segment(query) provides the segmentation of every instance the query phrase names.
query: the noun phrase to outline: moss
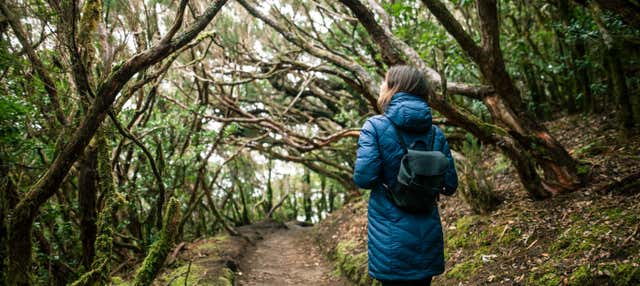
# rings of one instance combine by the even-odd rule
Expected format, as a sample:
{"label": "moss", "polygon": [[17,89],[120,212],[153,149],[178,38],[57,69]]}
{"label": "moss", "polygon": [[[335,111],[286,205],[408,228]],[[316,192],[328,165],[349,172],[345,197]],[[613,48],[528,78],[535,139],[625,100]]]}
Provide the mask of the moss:
{"label": "moss", "polygon": [[462,217],[457,220],[455,224],[456,226],[456,230],[459,232],[467,232],[471,226],[473,226],[478,216],[472,215],[468,215]]}
{"label": "moss", "polygon": [[482,242],[486,236],[486,233],[479,233],[470,231],[471,227],[477,224],[479,220],[479,216],[473,215],[467,215],[469,216],[464,216],[458,219],[455,223],[456,228],[447,234],[447,248],[457,249],[462,248],[466,248],[482,243]]}
{"label": "moss", "polygon": [[591,168],[592,167],[588,164],[586,164],[580,163],[576,165],[576,170],[578,175],[582,176],[587,174],[590,172]]}
{"label": "moss", "polygon": [[[557,252],[562,257],[569,257],[578,255],[582,252],[587,251],[603,243],[601,237],[616,231],[613,227],[605,222],[613,220],[626,219],[623,211],[615,208],[611,209],[598,209],[594,208],[593,212],[600,213],[603,220],[593,221],[593,218],[586,218],[575,215],[571,217],[572,223],[569,229],[563,232],[549,248],[550,252]],[[629,222],[625,221],[625,224]]]}
{"label": "moss", "polygon": [[577,286],[584,285],[592,285],[603,284],[620,286],[631,285],[640,285],[640,267],[638,264],[624,263],[623,264],[613,265],[605,265],[597,267],[597,269],[592,269],[587,265],[583,265],[575,269],[572,273],[569,279],[569,284]]}
{"label": "moss", "polygon": [[586,285],[592,283],[592,275],[588,266],[586,265],[582,265],[574,270],[571,274],[569,278],[569,281],[570,285]]}
{"label": "moss", "polygon": [[550,286],[561,285],[564,277],[557,273],[556,272],[558,265],[556,261],[552,259],[547,261],[538,267],[532,269],[526,281],[525,285],[533,285]]}
{"label": "moss", "polygon": [[623,285],[640,285],[640,267],[638,264],[624,263],[626,264],[621,264],[616,267],[613,273],[612,279],[616,285],[622,286]]}
{"label": "moss", "polygon": [[[502,233],[503,230],[500,230],[500,234],[498,234],[498,242],[502,245],[509,245],[521,238],[522,238],[522,233],[520,229],[516,227],[509,227],[506,232]],[[502,235],[501,237],[499,236]]]}
{"label": "moss", "polygon": [[132,284],[128,281],[123,280],[121,277],[119,277],[115,276],[111,278],[111,284],[109,285],[116,286],[129,286]]}
{"label": "moss", "polygon": [[368,274],[368,256],[366,251],[358,253],[357,248],[356,250],[357,244],[355,241],[348,240],[339,242],[336,248],[335,253],[333,258],[335,259],[338,274],[342,274],[357,285],[379,285],[377,281],[373,281]]}
{"label": "moss", "polygon": [[108,284],[110,279],[109,274],[111,271],[111,262],[113,243],[113,231],[114,220],[113,215],[118,208],[127,203],[123,195],[115,190],[111,170],[111,165],[104,139],[104,132],[100,131],[97,138],[99,154],[98,159],[99,176],[101,181],[100,188],[107,198],[106,205],[98,216],[97,225],[98,235],[94,243],[96,256],[91,266],[90,270],[85,272],[75,281],[70,285],[74,286],[95,285],[104,285]]}
{"label": "moss", "polygon": [[[167,274],[160,276],[159,280],[163,281],[170,282],[170,284],[165,284],[170,286],[185,285],[201,285],[201,273],[206,272],[206,268],[196,264],[192,264],[190,265],[186,264],[174,269]],[[189,273],[187,278],[187,272]]]}
{"label": "moss", "polygon": [[222,271],[224,271],[223,272],[213,284],[215,286],[233,286],[235,277],[234,272],[230,269],[225,267]]}
{"label": "moss", "polygon": [[204,243],[198,245],[195,249],[202,251],[208,251],[208,252],[217,250],[218,248],[218,242],[208,241]]}
{"label": "moss", "polygon": [[553,286],[560,285],[561,283],[562,277],[552,272],[548,273],[546,273],[540,276],[541,277],[536,277],[536,275],[531,275],[529,281],[528,279],[528,284],[530,285],[549,286]]}
{"label": "moss", "polygon": [[466,280],[470,278],[477,271],[479,267],[481,267],[482,263],[479,258],[474,257],[469,260],[457,264],[452,268],[444,274],[448,278],[462,280]]}
{"label": "moss", "polygon": [[178,225],[180,218],[179,203],[177,199],[171,198],[167,205],[160,237],[152,246],[142,265],[135,274],[134,285],[150,285],[153,281],[160,270],[164,262],[174,243],[176,237]]}

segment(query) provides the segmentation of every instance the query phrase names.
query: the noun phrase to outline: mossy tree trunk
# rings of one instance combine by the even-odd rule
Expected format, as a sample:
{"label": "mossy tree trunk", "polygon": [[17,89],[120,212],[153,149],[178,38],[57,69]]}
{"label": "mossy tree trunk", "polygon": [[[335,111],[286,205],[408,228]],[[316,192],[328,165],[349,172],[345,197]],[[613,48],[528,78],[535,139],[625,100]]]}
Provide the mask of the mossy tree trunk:
{"label": "mossy tree trunk", "polygon": [[239,192],[240,200],[242,204],[241,219],[241,224],[243,225],[247,225],[251,224],[251,221],[249,216],[249,212],[246,195],[243,186],[238,181],[238,188]]}
{"label": "mossy tree trunk", "polygon": [[106,199],[105,205],[98,216],[97,221],[97,225],[98,235],[95,241],[94,247],[95,251],[95,258],[92,263],[90,269],[72,284],[74,286],[108,285],[110,281],[112,249],[113,251],[114,219],[113,215],[122,204],[126,203],[124,196],[116,191],[115,186],[111,162],[109,156],[110,153],[106,144],[104,133],[100,132],[98,136],[97,157],[97,162],[99,189],[102,194]]}
{"label": "mossy tree trunk", "polygon": [[177,235],[180,218],[180,204],[178,200],[172,197],[168,202],[167,205],[160,237],[151,247],[141,266],[136,273],[133,284],[136,286],[146,286],[151,284],[161,269],[167,256],[172,249]]}
{"label": "mossy tree trunk", "polygon": [[326,211],[327,206],[326,187],[326,177],[322,176],[320,178],[320,185],[321,183],[320,192],[320,196],[316,204],[317,214],[318,219],[319,221],[323,219],[322,214],[322,213]]}
{"label": "mossy tree trunk", "polygon": [[5,263],[4,257],[7,257],[8,251],[7,247],[8,245],[7,241],[8,237],[7,232],[6,217],[11,209],[13,209],[19,200],[18,194],[9,173],[9,165],[4,161],[3,154],[0,154],[0,257],[2,258],[0,261],[0,282],[4,282],[7,269]]}

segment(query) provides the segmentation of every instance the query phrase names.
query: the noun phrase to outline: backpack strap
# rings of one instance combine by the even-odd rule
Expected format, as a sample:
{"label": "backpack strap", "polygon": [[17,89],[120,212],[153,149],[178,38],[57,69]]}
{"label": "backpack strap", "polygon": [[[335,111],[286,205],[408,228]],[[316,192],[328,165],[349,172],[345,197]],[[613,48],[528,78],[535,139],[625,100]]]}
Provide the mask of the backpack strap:
{"label": "backpack strap", "polygon": [[430,145],[428,149],[428,150],[433,151],[437,151],[433,149],[435,148],[435,144],[436,130],[434,125],[432,125],[430,130],[432,134],[431,137]]}

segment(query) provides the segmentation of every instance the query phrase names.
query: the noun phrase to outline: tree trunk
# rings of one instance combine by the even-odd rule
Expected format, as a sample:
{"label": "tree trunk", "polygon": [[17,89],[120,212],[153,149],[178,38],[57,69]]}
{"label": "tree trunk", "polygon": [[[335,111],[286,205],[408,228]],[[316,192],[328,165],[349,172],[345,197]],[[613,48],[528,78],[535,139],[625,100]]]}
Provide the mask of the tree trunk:
{"label": "tree trunk", "polygon": [[548,117],[544,105],[547,101],[543,90],[540,86],[535,76],[534,71],[534,65],[527,62],[522,65],[522,69],[525,77],[525,81],[533,104],[533,112],[538,120],[545,121]]}
{"label": "tree trunk", "polygon": [[311,185],[310,174],[309,170],[306,168],[304,169],[303,180],[303,185],[302,189],[303,193],[303,206],[305,217],[305,221],[307,222],[311,222],[312,214],[312,210],[311,189]]}
{"label": "tree trunk", "polygon": [[78,203],[80,218],[80,237],[82,244],[82,263],[86,270],[90,268],[95,255],[94,243],[97,235],[96,218],[97,183],[98,177],[97,166],[97,155],[98,151],[96,146],[89,146],[86,151],[84,157],[81,161],[78,182],[79,193],[78,194]]}
{"label": "tree trunk", "polygon": [[335,185],[331,184],[328,195],[328,212],[330,213],[334,211],[335,207],[334,208],[335,200],[335,195],[334,186]]}
{"label": "tree trunk", "polygon": [[585,58],[586,54],[586,49],[584,41],[580,39],[576,39],[572,44],[572,49],[573,61],[578,62],[575,66],[576,69],[574,70],[576,79],[580,93],[582,96],[582,108],[583,112],[593,112],[595,107],[593,95],[591,91],[588,70],[584,63]]}
{"label": "tree trunk", "polygon": [[240,185],[239,184],[238,188],[241,201],[242,205],[242,217],[241,217],[243,226],[244,225],[248,225],[252,223],[251,222],[249,215],[249,211],[246,199],[246,195],[244,191],[244,188]]}
{"label": "tree trunk", "polygon": [[[9,164],[5,163],[3,156],[3,154],[0,154],[0,257],[7,257],[8,253],[8,231],[6,217],[15,206],[19,200],[18,194],[11,178],[9,175]],[[0,260],[0,282],[5,281],[5,277],[8,273],[5,263],[5,259]]]}
{"label": "tree trunk", "polygon": [[273,159],[270,158],[267,166],[269,167],[267,180],[266,193],[265,200],[263,204],[263,207],[265,214],[269,212],[272,209],[273,205],[273,196],[272,179]]}
{"label": "tree trunk", "polygon": [[289,187],[289,181],[285,181],[287,182],[287,191],[292,193],[292,196],[290,196],[291,200],[291,206],[293,210],[293,219],[296,220],[297,220],[298,214],[298,206],[296,193],[295,184],[293,190],[290,188]]}
{"label": "tree trunk", "polygon": [[96,254],[90,269],[74,282],[71,286],[108,285],[111,277],[111,267],[113,251],[114,219],[114,215],[117,210],[125,201],[120,193],[116,192],[111,162],[109,159],[109,151],[105,139],[104,133],[100,132],[98,136],[98,152],[97,156],[99,189],[105,198],[105,204],[98,217],[97,222],[97,227],[99,234],[96,239],[94,247]]}
{"label": "tree trunk", "polygon": [[151,284],[161,269],[167,256],[172,249],[177,235],[177,229],[180,219],[180,204],[178,200],[172,197],[168,202],[162,228],[159,239],[152,246],[141,267],[137,270],[133,284],[136,286],[146,286]]}
{"label": "tree trunk", "polygon": [[[495,95],[485,96],[483,100],[493,117],[510,129],[509,133],[532,157],[536,164],[540,166],[544,172],[545,177],[543,183],[543,187],[552,194],[574,189],[581,184],[581,179],[577,171],[576,162],[556,139],[550,134],[546,128],[525,110],[519,93],[506,69],[499,43],[499,27],[497,11],[497,5],[495,0],[477,0],[478,15],[480,22],[483,46],[479,57],[472,57],[480,69],[485,78],[495,88]],[[527,170],[520,170],[524,173],[531,173]],[[520,158],[512,157],[516,161],[520,161]],[[526,186],[529,182],[523,182]]]}

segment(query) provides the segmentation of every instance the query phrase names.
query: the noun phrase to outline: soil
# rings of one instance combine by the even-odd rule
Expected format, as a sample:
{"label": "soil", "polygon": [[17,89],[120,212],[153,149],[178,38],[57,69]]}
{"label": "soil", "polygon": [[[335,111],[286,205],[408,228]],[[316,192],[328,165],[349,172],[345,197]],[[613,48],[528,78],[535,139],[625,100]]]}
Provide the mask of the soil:
{"label": "soil", "polygon": [[331,264],[325,258],[312,240],[310,234],[312,228],[300,226],[294,223],[287,223],[285,227],[264,235],[263,239],[258,241],[255,246],[248,250],[244,258],[241,262],[237,273],[238,285],[245,286],[261,285],[268,286],[302,285],[311,286],[324,286],[353,285],[344,279],[333,274]]}

